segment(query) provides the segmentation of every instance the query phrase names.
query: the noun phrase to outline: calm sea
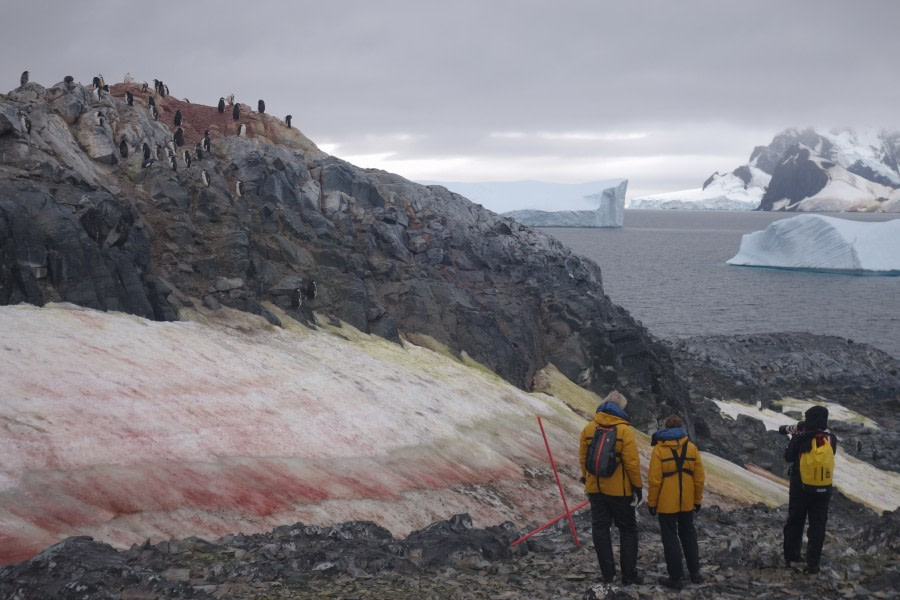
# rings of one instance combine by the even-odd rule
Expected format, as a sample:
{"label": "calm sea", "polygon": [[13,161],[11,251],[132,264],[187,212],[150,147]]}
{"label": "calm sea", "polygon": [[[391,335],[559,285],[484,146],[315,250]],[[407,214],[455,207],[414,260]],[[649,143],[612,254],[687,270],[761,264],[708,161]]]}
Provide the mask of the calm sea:
{"label": "calm sea", "polygon": [[[740,211],[627,210],[623,229],[543,228],[575,252],[600,264],[605,292],[659,337],[673,338],[697,335],[803,331],[843,337],[871,344],[900,358],[900,277],[859,276],[731,266],[724,263],[738,252],[742,235],[765,228],[770,223],[794,214]],[[885,221],[900,215],[854,214],[842,213],[829,216],[856,220]]]}

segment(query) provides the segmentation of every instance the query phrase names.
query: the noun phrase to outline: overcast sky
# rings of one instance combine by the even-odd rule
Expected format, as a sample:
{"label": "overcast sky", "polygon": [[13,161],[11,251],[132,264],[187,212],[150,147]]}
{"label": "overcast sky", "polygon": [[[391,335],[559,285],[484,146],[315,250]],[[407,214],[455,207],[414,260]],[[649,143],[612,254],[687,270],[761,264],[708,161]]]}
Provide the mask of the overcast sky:
{"label": "overcast sky", "polygon": [[838,126],[898,128],[900,99],[900,0],[760,0],[554,1],[508,0],[345,0],[167,1],[71,0],[51,2],[11,0],[4,2],[0,62],[0,90],[13,90],[25,68],[39,84],[52,85],[68,74],[85,83],[101,72],[109,83],[122,81],[126,72],[141,80],[163,79],[174,96],[212,105],[229,92],[254,107],[261,97],[272,115],[293,114],[293,123],[323,149],[360,166],[382,168],[415,180],[468,181],[538,180],[573,183],[622,177],[629,179],[629,197],[698,187],[713,171],[729,171],[747,161],[754,146],[768,144],[776,133],[790,127],[830,128]]}

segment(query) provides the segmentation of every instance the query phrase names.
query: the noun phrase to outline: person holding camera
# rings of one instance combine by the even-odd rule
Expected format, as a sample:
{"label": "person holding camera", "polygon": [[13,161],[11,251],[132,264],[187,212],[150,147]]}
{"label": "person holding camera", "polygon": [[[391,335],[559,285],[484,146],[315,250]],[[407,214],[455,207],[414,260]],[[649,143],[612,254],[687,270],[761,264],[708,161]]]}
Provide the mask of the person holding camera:
{"label": "person holding camera", "polygon": [[832,493],[831,477],[838,440],[835,435],[827,431],[828,409],[821,406],[813,406],[805,412],[805,420],[794,426],[781,426],[778,432],[791,436],[784,455],[786,461],[791,463],[790,474],[788,517],[784,529],[784,557],[787,566],[801,561],[803,530],[808,518],[806,565],[806,572],[812,575],[819,572],[830,500]]}
{"label": "person holding camera", "polygon": [[[620,558],[623,585],[643,584],[643,576],[637,572],[638,544],[638,534],[635,507],[642,499],[642,482],[640,468],[640,459],[630,421],[625,409],[627,402],[626,397],[617,391],[612,391],[598,407],[593,419],[585,425],[580,437],[579,459],[582,470],[582,481],[591,506],[592,539],[604,583],[611,583],[614,579],[616,571],[610,528],[614,522],[619,532]],[[615,432],[615,469],[609,477],[592,474],[586,467],[586,461],[597,427],[612,428]]]}
{"label": "person holding camera", "polygon": [[700,512],[705,478],[703,465],[698,448],[689,440],[680,417],[673,415],[666,418],[664,428],[654,433],[652,440],[653,449],[648,472],[648,512],[658,516],[665,560],[669,577],[659,577],[658,582],[668,588],[679,590],[683,587],[682,557],[686,560],[691,582],[702,583],[697,535],[693,520],[694,512]]}

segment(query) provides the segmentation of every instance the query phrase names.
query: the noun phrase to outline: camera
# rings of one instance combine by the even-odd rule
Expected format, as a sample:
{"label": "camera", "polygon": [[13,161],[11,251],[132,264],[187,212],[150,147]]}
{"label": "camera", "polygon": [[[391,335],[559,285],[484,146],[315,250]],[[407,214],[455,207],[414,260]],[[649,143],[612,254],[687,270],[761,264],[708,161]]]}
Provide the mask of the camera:
{"label": "camera", "polygon": [[802,420],[795,425],[783,425],[778,428],[778,432],[783,435],[794,435],[804,432],[805,424]]}

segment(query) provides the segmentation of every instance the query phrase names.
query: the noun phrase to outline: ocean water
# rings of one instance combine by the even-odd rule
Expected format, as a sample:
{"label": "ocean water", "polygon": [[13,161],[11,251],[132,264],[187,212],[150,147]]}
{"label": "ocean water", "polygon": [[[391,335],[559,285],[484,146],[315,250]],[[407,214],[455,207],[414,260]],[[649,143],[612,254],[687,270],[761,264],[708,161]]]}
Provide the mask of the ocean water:
{"label": "ocean water", "polygon": [[[732,266],[724,263],[738,252],[742,235],[759,230],[778,219],[789,218],[794,214],[739,211],[626,210],[623,228],[607,229],[569,228],[542,228],[577,253],[592,260],[601,266],[605,293],[659,337],[674,338],[697,335],[803,331],[838,336],[870,344],[900,358],[900,277],[844,275]],[[842,213],[829,216],[866,221],[885,221],[900,215]]]}

